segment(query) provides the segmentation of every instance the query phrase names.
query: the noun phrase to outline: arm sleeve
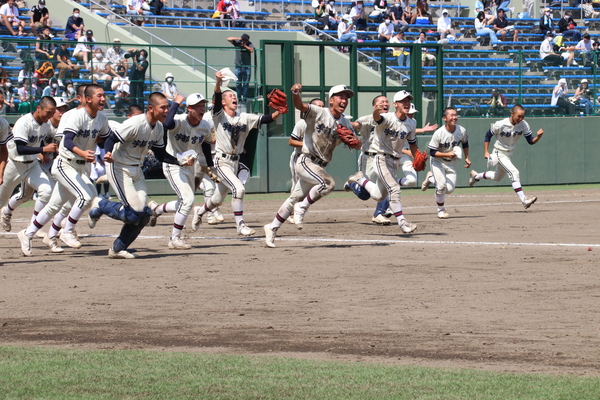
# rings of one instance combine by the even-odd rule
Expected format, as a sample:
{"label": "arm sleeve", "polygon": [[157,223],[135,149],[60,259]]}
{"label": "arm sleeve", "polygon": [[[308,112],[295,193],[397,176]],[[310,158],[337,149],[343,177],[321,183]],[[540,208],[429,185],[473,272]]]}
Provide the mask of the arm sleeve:
{"label": "arm sleeve", "polygon": [[491,130],[488,130],[486,133],[484,142],[490,142],[491,140],[492,135],[493,137],[493,132],[492,134]]}
{"label": "arm sleeve", "polygon": [[222,112],[222,92],[215,92],[214,106],[213,109],[213,115],[217,115],[221,110]]}
{"label": "arm sleeve", "polygon": [[165,162],[173,164],[179,164],[178,160],[174,157],[167,153],[166,148],[163,146],[153,146],[152,149],[157,159],[162,162]]}
{"label": "arm sleeve", "polygon": [[164,124],[163,123],[164,128],[169,129],[173,129],[176,125],[174,118],[176,114],[178,107],[179,109],[180,104],[173,101],[170,107]]}
{"label": "arm sleeve", "polygon": [[273,122],[274,120],[272,116],[272,114],[268,114],[270,115],[264,115],[260,117],[260,121],[258,122],[262,125],[263,124],[267,124]]}
{"label": "arm sleeve", "polygon": [[214,166],[212,154],[211,144],[208,142],[203,142],[201,146],[203,154],[204,154],[207,164],[208,167],[212,167]]}
{"label": "arm sleeve", "polygon": [[25,142],[15,140],[16,147],[18,155],[29,155],[41,153],[43,152],[43,148],[41,147],[35,147],[27,146]]}
{"label": "arm sleeve", "polygon": [[[104,148],[106,152],[112,152],[115,144],[121,142],[116,134],[112,133],[105,141],[104,144]],[[65,146],[67,145],[65,142]],[[66,140],[66,135],[65,138]]]}
{"label": "arm sleeve", "polygon": [[437,152],[439,151],[436,149],[430,149],[430,155],[431,157],[435,157]]}
{"label": "arm sleeve", "polygon": [[465,149],[469,148],[469,144],[467,139],[466,141],[462,143],[463,150],[464,149]]}
{"label": "arm sleeve", "polygon": [[76,132],[66,131],[64,133],[63,141],[65,146],[69,151],[73,152],[75,145],[73,141]]}

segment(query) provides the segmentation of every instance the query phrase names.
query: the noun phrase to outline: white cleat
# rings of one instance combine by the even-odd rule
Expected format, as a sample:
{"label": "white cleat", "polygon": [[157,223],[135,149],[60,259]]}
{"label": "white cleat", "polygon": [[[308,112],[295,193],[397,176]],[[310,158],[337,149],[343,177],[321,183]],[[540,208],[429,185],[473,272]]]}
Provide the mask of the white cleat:
{"label": "white cleat", "polygon": [[478,180],[477,181],[476,177],[478,173],[474,170],[472,170],[471,172],[470,170],[469,186],[472,187],[473,187]]}
{"label": "white cleat", "polygon": [[523,203],[524,208],[527,209],[537,201],[537,197],[533,196],[529,197],[526,197]]}
{"label": "white cleat", "polygon": [[5,231],[10,232],[12,228],[11,226],[11,222],[12,214],[6,214],[5,212],[7,208],[6,206],[1,208],[0,211],[1,219],[0,217],[2,227]]}
{"label": "white cleat", "polygon": [[21,249],[24,256],[28,256],[26,257],[32,256],[31,243],[31,237],[30,237],[25,234],[25,230],[21,230],[17,235],[21,245]]}
{"label": "white cleat", "polygon": [[47,236],[46,232],[39,230],[35,233],[35,235],[38,239],[39,238],[43,239],[44,238]]}
{"label": "white cleat", "polygon": [[305,211],[305,210],[301,208],[299,203],[294,204],[294,211],[293,215],[294,223],[296,227],[298,230],[302,230],[303,226],[303,222]]}
{"label": "white cleat", "polygon": [[439,219],[447,219],[449,218],[449,214],[444,210],[440,211],[439,210],[437,215]]}
{"label": "white cleat", "polygon": [[350,176],[344,186],[344,189],[346,189],[346,185],[350,185],[348,184],[353,183],[359,184],[359,180],[364,177],[362,171],[360,171]]}
{"label": "white cleat", "polygon": [[433,175],[434,174],[430,171],[428,171],[424,180],[421,185],[421,189],[422,191],[426,191],[429,187],[431,184],[430,179]]}
{"label": "white cleat", "polygon": [[202,223],[202,217],[199,213],[201,208],[200,206],[197,206],[193,208],[193,214],[194,214],[192,222],[192,229],[193,231],[197,231]]}
{"label": "white cleat", "polygon": [[112,259],[133,259],[137,258],[136,255],[132,254],[125,250],[122,250],[118,252],[115,252],[111,247],[108,252],[108,257]]}
{"label": "white cleat", "polygon": [[413,223],[411,223],[405,219],[403,219],[400,225],[400,230],[401,228],[402,233],[409,234],[415,231],[417,227],[417,225]]}
{"label": "white cleat", "polygon": [[264,230],[266,242],[267,247],[273,248],[277,248],[274,242],[276,232],[271,229],[271,224],[266,224],[268,225],[264,225]]}
{"label": "white cleat", "polygon": [[294,224],[295,224],[294,217],[292,213],[287,219],[286,221],[289,223]]}
{"label": "white cleat", "polygon": [[224,222],[225,218],[224,217],[220,212],[218,208],[217,207],[214,211],[213,209],[213,214],[217,221],[220,223]]}
{"label": "white cleat", "polygon": [[99,220],[99,218],[93,218],[91,215],[92,210],[98,208],[99,203],[102,199],[102,197],[98,196],[96,196],[92,201],[92,203],[90,209],[88,213],[88,226],[92,229],[94,228]]}
{"label": "white cleat", "polygon": [[151,201],[148,203],[148,207],[152,210],[152,214],[150,220],[148,224],[151,228],[152,227],[156,226],[158,215],[156,212],[156,210],[159,206],[159,204],[158,203],[154,201]]}
{"label": "white cleat", "polygon": [[373,223],[380,225],[390,225],[391,221],[384,216],[383,214],[380,214],[376,216],[378,217],[373,217],[372,220]]}
{"label": "white cleat", "polygon": [[42,239],[43,243],[47,245],[50,249],[52,253],[63,253],[64,249],[58,245],[57,239],[58,238],[54,237],[51,238],[47,236]]}
{"label": "white cleat", "polygon": [[219,223],[218,219],[217,218],[214,214],[215,213],[207,213],[207,218],[206,220],[209,225],[215,225]]}
{"label": "white cleat", "polygon": [[175,237],[170,239],[168,244],[168,248],[170,249],[181,250],[187,250],[191,249],[191,246],[187,243],[185,241],[181,236],[177,236]]}
{"label": "white cleat", "polygon": [[255,234],[255,230],[249,227],[243,222],[238,226],[237,230],[239,235],[246,236],[250,236],[254,234]]}
{"label": "white cleat", "polygon": [[66,244],[70,247],[77,249],[81,248],[82,246],[81,242],[77,239],[75,232],[71,231],[66,231],[63,229],[60,233],[59,238]]}

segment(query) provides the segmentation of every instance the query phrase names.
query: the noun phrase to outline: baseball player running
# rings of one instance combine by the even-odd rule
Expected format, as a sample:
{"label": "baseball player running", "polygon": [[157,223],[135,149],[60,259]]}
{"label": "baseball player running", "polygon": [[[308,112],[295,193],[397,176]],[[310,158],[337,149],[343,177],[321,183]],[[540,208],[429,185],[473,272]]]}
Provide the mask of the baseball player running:
{"label": "baseball player running", "polygon": [[324,170],[332,158],[333,151],[342,141],[337,133],[337,126],[341,125],[352,130],[351,123],[346,119],[343,113],[348,105],[348,100],[354,96],[354,92],[344,85],[336,85],[329,90],[329,108],[322,108],[317,105],[303,103],[300,94],[303,87],[299,84],[293,84],[292,89],[294,107],[299,110],[307,126],[303,141],[302,153],[296,161],[295,167],[298,178],[290,196],[281,206],[272,222],[264,226],[267,247],[276,247],[274,241],[276,233],[293,211],[295,226],[299,229],[303,229],[303,220],[306,212],[310,206],[333,190],[335,183],[332,177]]}
{"label": "baseball player running", "polygon": [[372,182],[360,171],[348,178],[348,184],[355,183],[365,188],[376,201],[380,201],[389,195],[390,199],[390,208],[396,217],[401,231],[406,234],[414,232],[417,228],[416,224],[410,223],[403,214],[401,202],[401,191],[400,184],[396,176],[396,172],[402,153],[402,149],[407,141],[410,147],[411,154],[414,156],[418,150],[416,138],[416,121],[407,115],[410,110],[410,105],[413,98],[411,94],[403,90],[395,93],[393,101],[396,112],[381,112],[386,110],[381,106],[375,108],[373,112],[373,119],[376,125],[373,135],[372,148],[376,153],[374,160],[374,166],[377,177],[376,182]]}
{"label": "baseball player running", "polygon": [[153,214],[151,209],[147,204],[147,190],[143,172],[141,167],[148,151],[152,149],[159,160],[164,160],[166,155],[165,149],[162,123],[166,118],[169,108],[167,99],[162,93],[154,92],[148,97],[148,108],[146,113],[134,116],[123,123],[118,131],[114,130],[105,142],[105,160],[107,164],[107,175],[111,186],[121,202],[114,202],[98,197],[94,199],[93,204],[88,216],[88,225],[93,229],[102,214],[124,222],[121,232],[108,251],[109,258],[118,259],[134,259],[135,255],[127,251],[129,247],[149,222]]}
{"label": "baseball player running", "polygon": [[250,130],[258,128],[263,124],[273,122],[279,115],[278,110],[270,115],[257,115],[237,112],[238,100],[234,91],[227,89],[222,93],[221,87],[223,76],[219,70],[216,74],[215,97],[215,104],[213,110],[213,118],[216,134],[216,142],[214,162],[215,169],[221,181],[216,185],[215,194],[201,206],[194,208],[194,217],[192,225],[192,230],[196,231],[201,223],[201,218],[205,213],[210,212],[223,203],[229,190],[232,190],[232,208],[236,223],[238,234],[245,236],[253,235],[255,231],[246,225],[243,218],[244,207],[243,202],[245,191],[244,185],[237,176],[240,155],[243,151],[245,141]]}
{"label": "baseball player running", "polygon": [[[12,138],[12,135],[8,121],[2,117],[0,117],[0,185],[2,184],[4,172],[8,158],[8,152],[7,145],[8,141]],[[0,90],[0,111],[4,105],[4,95]]]}
{"label": "baseball player running", "polygon": [[[183,229],[194,204],[194,165],[198,158],[204,158],[203,163],[209,163],[205,169],[213,165],[211,155],[211,145],[210,145],[212,125],[203,118],[208,101],[200,93],[193,93],[187,97],[186,103],[187,107],[187,114],[175,116],[176,111],[183,100],[183,96],[178,95],[171,105],[164,126],[168,130],[167,135],[166,156],[163,162],[163,172],[178,197],[176,201],[165,203],[160,205],[151,200],[149,204],[157,217],[165,213],[175,213],[172,234],[168,244],[169,249],[190,249],[191,247],[182,236]],[[151,227],[156,224],[154,217],[150,222]]]}
{"label": "baseball player running", "polygon": [[95,84],[89,84],[85,90],[85,106],[73,112],[64,122],[64,129],[59,125],[59,134],[64,135],[59,147],[59,155],[56,159],[52,168],[52,173],[57,182],[53,190],[50,200],[27,229],[19,232],[18,236],[23,254],[27,256],[32,256],[31,240],[35,233],[53,218],[64,204],[74,197],[76,197],[66,223],[60,234],[61,240],[71,247],[80,248],[81,244],[74,233],[74,229],[83,212],[90,206],[92,201],[97,195],[95,187],[89,178],[87,163],[95,160],[96,141],[104,139],[111,133],[106,116],[103,111],[106,99],[103,89]]}
{"label": "baseball player running", "polygon": [[[465,128],[457,124],[458,118],[457,111],[453,108],[449,107],[444,110],[442,118],[445,122],[444,126],[436,130],[433,135],[428,146],[430,151],[431,161],[431,169],[436,187],[435,195],[437,206],[438,218],[443,219],[450,218],[445,208],[445,198],[446,194],[450,194],[455,190],[457,175],[456,164],[458,160],[462,159],[462,152],[458,144],[462,145],[464,151],[465,163],[464,167],[469,168],[471,164],[469,157],[468,135]],[[425,178],[428,180],[429,176]]]}
{"label": "baseball player running", "polygon": [[[513,164],[512,159],[513,152],[517,142],[521,136],[524,136],[530,145],[536,144],[541,138],[544,133],[543,129],[539,129],[535,137],[532,136],[532,132],[528,124],[525,120],[525,110],[522,106],[517,104],[512,108],[510,117],[503,119],[492,124],[490,130],[487,131],[484,142],[484,156],[488,161],[488,169],[496,166],[495,171],[487,171],[479,174],[475,171],[471,171],[470,176],[469,185],[473,187],[478,180],[485,179],[500,181],[507,173],[512,183],[512,186],[526,210],[537,201],[537,197],[533,196],[525,196],[521,185],[519,172]],[[489,153],[489,143],[492,136],[497,136],[492,153]]]}

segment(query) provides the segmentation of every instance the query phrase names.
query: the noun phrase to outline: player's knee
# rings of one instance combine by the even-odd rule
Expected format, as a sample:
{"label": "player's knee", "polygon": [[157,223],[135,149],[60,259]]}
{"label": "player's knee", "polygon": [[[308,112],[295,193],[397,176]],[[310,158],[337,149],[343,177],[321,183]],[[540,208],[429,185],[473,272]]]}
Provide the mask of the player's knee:
{"label": "player's knee", "polygon": [[405,177],[405,181],[404,186],[407,187],[413,187],[416,185],[417,181],[416,176],[409,175]]}
{"label": "player's knee", "polygon": [[452,194],[454,192],[455,188],[455,186],[447,186],[446,188],[446,192],[444,193],[448,194]]}
{"label": "player's knee", "polygon": [[439,195],[443,195],[447,193],[447,189],[445,185],[442,187],[436,187],[436,194]]}
{"label": "player's knee", "polygon": [[320,192],[322,196],[326,196],[330,194],[333,190],[335,186],[335,183],[333,179],[331,179],[324,182],[319,186],[321,186],[319,192]]}
{"label": "player's knee", "polygon": [[[52,192],[52,186],[44,184],[45,185],[40,185],[38,188],[38,198],[41,202],[48,203],[50,199]],[[30,196],[26,198],[30,198],[32,196]]]}

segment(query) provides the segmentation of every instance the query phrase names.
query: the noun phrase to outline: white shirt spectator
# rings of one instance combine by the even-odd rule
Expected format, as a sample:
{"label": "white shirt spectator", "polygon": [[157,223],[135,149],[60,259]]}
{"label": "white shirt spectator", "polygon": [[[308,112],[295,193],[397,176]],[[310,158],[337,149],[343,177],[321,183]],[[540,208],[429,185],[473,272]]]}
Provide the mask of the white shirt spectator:
{"label": "white shirt spectator", "polygon": [[118,96],[122,93],[126,93],[129,94],[130,92],[130,82],[128,77],[126,76],[122,77],[118,76],[112,80],[111,87],[114,92],[115,90],[115,95]]}
{"label": "white shirt spectator", "polygon": [[447,16],[445,17],[443,16],[439,18],[437,22],[437,26],[438,32],[443,31],[445,31],[451,29],[451,20],[447,15],[449,14],[442,14]]}
{"label": "white shirt spectator", "polygon": [[174,83],[163,82],[161,86],[161,90],[163,94],[167,97],[168,100],[174,100],[178,93],[178,90],[176,84]]}
{"label": "white shirt spectator", "polygon": [[542,42],[540,46],[540,58],[542,59],[546,58],[549,54],[553,54],[554,52],[552,41],[552,37],[549,37]]}
{"label": "white shirt spectator", "polygon": [[94,43],[96,42],[95,38],[91,38],[89,41],[86,35],[82,36],[78,39],[78,43],[75,48],[73,52],[73,56],[77,56],[76,55],[82,52],[91,52],[95,51],[98,47],[94,44],[90,45],[85,43]]}
{"label": "white shirt spectator", "polygon": [[120,46],[118,51],[113,47],[112,47],[108,49],[106,53],[106,57],[109,61],[115,65],[119,64],[124,58],[124,56],[126,53]]}
{"label": "white shirt spectator", "polygon": [[583,53],[587,53],[591,51],[592,47],[592,42],[591,40],[587,40],[583,39],[576,45],[576,50],[580,50],[582,54]]}
{"label": "white shirt spectator", "polygon": [[378,30],[378,34],[381,35],[389,35],[390,37],[394,35],[394,25],[390,23],[383,22],[379,25]]}
{"label": "white shirt spectator", "polygon": [[8,19],[11,23],[17,20],[18,20],[19,12],[17,7],[15,6],[12,7],[7,3],[0,7],[0,15],[4,15],[8,16]]}

